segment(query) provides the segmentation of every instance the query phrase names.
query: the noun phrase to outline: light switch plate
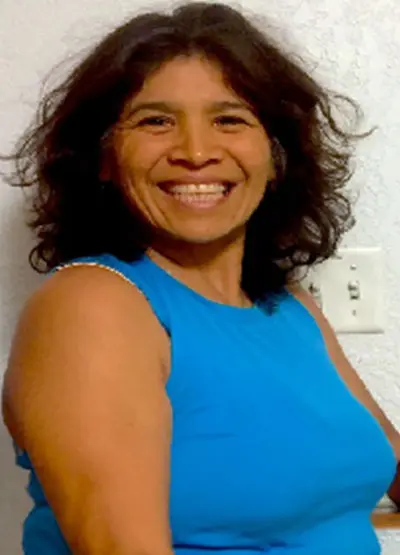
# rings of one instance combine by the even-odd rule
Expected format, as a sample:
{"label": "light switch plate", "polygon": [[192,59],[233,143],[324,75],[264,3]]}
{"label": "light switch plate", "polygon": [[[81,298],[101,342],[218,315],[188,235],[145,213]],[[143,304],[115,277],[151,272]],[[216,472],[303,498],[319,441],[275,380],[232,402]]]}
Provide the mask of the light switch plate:
{"label": "light switch plate", "polygon": [[339,250],[336,256],[311,270],[304,282],[305,287],[313,294],[316,301],[337,333],[383,333],[385,325],[383,295],[384,286],[383,273],[383,258],[381,249],[377,247],[371,248],[343,248]]}

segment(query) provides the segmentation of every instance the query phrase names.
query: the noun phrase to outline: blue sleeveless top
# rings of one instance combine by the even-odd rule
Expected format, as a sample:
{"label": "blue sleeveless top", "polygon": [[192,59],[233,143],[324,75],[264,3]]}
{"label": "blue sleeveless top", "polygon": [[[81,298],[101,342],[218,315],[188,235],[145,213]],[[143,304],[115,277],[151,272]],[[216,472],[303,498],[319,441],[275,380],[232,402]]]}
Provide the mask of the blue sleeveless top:
{"label": "blue sleeveless top", "polygon": [[[370,521],[372,511],[388,488],[395,474],[394,454],[379,424],[349,391],[329,359],[319,328],[307,310],[289,293],[283,295],[274,313],[270,314],[260,305],[249,308],[236,308],[208,300],[173,278],[146,256],[136,262],[124,263],[109,254],[73,261],[105,266],[123,275],[142,291],[171,340],[171,373],[166,387],[173,410],[173,434],[171,452],[170,522],[176,555],[203,555],[211,550],[221,550],[227,555],[253,555],[256,551],[274,555],[377,555],[381,547]],[[72,555],[61,533],[27,454],[17,450],[17,463],[30,471],[28,490],[35,504],[23,526],[23,546],[25,555]]]}

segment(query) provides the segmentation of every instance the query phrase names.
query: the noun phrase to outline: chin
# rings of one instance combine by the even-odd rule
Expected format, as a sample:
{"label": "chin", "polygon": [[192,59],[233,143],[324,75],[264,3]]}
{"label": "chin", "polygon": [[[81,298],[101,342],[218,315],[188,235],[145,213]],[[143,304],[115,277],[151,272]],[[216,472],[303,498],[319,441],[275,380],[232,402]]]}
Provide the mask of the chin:
{"label": "chin", "polygon": [[179,243],[195,246],[207,246],[205,245],[214,246],[221,244],[226,245],[226,244],[235,242],[244,237],[244,226],[238,226],[238,227],[222,230],[215,230],[213,233],[209,230],[205,231],[195,230],[177,233],[168,233],[170,239]]}

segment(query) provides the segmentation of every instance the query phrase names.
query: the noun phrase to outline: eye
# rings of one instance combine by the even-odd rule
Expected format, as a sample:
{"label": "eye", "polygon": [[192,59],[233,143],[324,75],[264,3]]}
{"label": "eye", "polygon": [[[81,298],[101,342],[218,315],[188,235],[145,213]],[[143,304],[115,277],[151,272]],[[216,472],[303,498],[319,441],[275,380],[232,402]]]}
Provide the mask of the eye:
{"label": "eye", "polygon": [[216,120],[217,125],[222,127],[225,128],[237,128],[244,125],[248,125],[248,122],[243,118],[239,116],[227,115],[222,115],[224,116],[219,116]]}
{"label": "eye", "polygon": [[172,124],[172,119],[165,116],[160,116],[162,115],[158,116],[151,116],[144,118],[138,122],[137,126],[140,127],[149,127],[162,128]]}

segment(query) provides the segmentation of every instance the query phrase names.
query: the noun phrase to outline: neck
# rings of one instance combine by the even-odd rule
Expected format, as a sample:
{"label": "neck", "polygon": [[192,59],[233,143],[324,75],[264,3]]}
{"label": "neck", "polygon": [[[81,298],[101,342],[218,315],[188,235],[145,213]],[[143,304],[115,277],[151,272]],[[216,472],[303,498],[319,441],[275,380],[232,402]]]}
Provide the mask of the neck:
{"label": "neck", "polygon": [[150,258],[176,278],[199,293],[212,300],[235,306],[243,307],[251,304],[241,289],[242,265],[244,250],[244,237],[242,236],[229,241],[219,241],[212,244],[193,244],[180,241],[170,241],[152,245],[147,252]]}

